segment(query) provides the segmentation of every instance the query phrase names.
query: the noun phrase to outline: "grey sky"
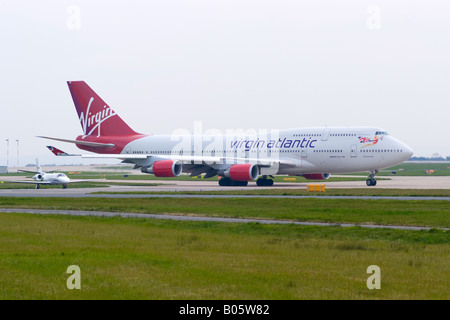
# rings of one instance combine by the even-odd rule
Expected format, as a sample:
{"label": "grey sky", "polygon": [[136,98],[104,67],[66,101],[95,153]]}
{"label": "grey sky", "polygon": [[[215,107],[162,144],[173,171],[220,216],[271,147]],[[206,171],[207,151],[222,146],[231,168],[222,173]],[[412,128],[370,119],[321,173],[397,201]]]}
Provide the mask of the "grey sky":
{"label": "grey sky", "polygon": [[310,126],[380,126],[412,147],[416,155],[430,156],[435,152],[450,157],[450,3],[444,0],[364,1],[209,0],[91,1],[0,1],[0,105],[1,115],[0,138],[0,165],[6,165],[6,139],[10,138],[9,165],[16,165],[16,139],[20,140],[20,166],[40,157],[42,163],[70,163],[78,161],[56,159],[44,146],[53,145],[69,152],[80,152],[74,145],[37,139],[35,135],[46,135],[72,139],[82,133],[66,82],[70,80],[84,80],[136,131],[144,133],[171,133],[180,127],[193,131],[195,121],[202,121],[203,130],[216,128],[224,132],[228,129],[279,129]]}

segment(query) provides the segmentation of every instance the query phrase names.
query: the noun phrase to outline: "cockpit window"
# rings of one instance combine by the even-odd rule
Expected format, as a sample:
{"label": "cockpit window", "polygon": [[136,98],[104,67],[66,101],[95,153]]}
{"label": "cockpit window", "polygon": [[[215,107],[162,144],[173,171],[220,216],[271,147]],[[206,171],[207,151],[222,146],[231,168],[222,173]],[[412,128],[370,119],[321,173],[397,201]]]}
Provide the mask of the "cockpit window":
{"label": "cockpit window", "polygon": [[59,177],[63,177],[66,175],[62,173],[58,173],[60,174],[57,174],[58,179]]}
{"label": "cockpit window", "polygon": [[377,131],[375,135],[389,135],[388,132],[384,131]]}

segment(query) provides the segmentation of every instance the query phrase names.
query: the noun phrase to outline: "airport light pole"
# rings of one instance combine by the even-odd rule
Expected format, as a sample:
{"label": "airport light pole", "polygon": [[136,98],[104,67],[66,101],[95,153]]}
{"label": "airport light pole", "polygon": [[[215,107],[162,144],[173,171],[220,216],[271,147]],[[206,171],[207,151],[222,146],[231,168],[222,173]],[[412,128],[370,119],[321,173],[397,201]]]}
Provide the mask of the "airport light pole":
{"label": "airport light pole", "polygon": [[16,139],[17,145],[17,167],[19,167],[19,139]]}
{"label": "airport light pole", "polygon": [[6,139],[7,145],[7,168],[9,165],[9,139]]}

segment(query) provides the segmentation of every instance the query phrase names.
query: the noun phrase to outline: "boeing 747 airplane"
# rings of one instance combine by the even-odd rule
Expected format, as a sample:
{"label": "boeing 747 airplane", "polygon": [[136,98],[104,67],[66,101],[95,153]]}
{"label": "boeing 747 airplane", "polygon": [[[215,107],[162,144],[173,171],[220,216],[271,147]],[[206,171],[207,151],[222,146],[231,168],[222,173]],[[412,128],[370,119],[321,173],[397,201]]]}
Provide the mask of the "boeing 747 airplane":
{"label": "boeing 747 airplane", "polygon": [[205,174],[205,178],[212,177],[217,175],[223,177],[218,181],[221,186],[247,185],[249,181],[256,181],[258,186],[273,186],[273,175],[283,175],[300,176],[315,180],[327,179],[333,173],[369,172],[368,186],[376,186],[375,174],[380,170],[404,162],[414,154],[411,148],[379,127],[319,127],[264,131],[247,134],[187,135],[149,135],[138,133],[132,129],[83,81],[69,81],[68,86],[74,102],[83,133],[74,140],[61,138],[41,137],[76,144],[78,148],[95,153],[95,155],[81,155],[86,158],[117,158],[126,163],[132,163],[144,173],[153,174],[160,177],[175,177],[184,172],[194,176]]}

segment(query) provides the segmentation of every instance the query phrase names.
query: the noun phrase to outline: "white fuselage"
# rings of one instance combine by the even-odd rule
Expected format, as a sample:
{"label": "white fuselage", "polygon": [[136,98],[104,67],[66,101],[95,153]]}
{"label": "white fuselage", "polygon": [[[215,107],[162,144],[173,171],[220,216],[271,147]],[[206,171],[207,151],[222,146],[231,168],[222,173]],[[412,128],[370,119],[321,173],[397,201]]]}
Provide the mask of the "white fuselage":
{"label": "white fuselage", "polygon": [[[413,153],[410,147],[390,135],[382,129],[374,127],[324,127],[320,128],[306,128],[271,131],[250,134],[202,135],[204,136],[186,135],[182,136],[170,135],[147,136],[143,138],[132,141],[123,149],[122,154],[150,154],[163,157],[172,155],[195,156],[211,160],[210,166],[216,169],[220,169],[234,163],[242,163],[260,161],[260,163],[280,163],[275,167],[266,166],[269,174],[282,174],[299,175],[311,173],[344,173],[366,171],[373,171],[392,166],[405,161],[411,157]],[[149,165],[156,160],[154,156],[152,160],[134,161],[142,166]]]}
{"label": "white fuselage", "polygon": [[70,179],[63,173],[47,173],[43,172],[45,173],[39,173],[34,176],[33,177],[34,180],[40,182],[44,182],[48,184],[65,184],[70,183]]}

